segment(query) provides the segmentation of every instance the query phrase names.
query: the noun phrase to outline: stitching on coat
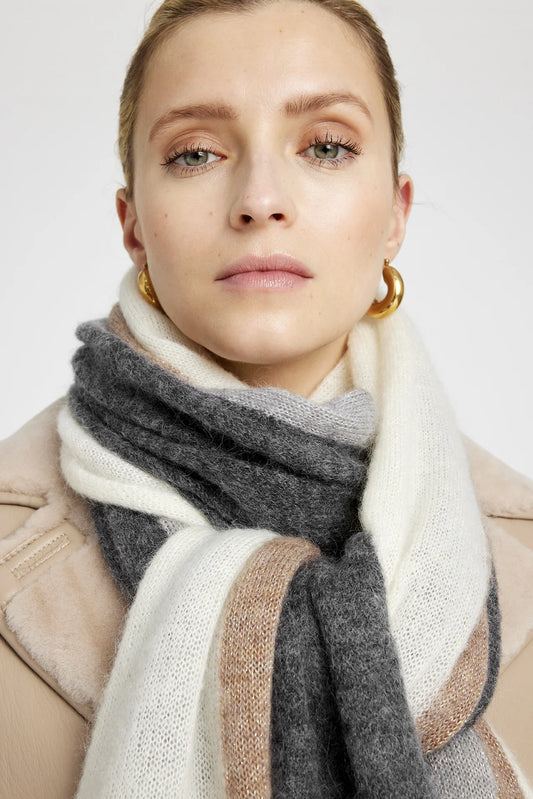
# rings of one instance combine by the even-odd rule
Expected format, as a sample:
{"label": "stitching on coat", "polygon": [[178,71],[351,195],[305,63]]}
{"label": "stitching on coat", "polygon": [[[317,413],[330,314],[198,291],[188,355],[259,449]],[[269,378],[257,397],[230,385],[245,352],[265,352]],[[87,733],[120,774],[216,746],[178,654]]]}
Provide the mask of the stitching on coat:
{"label": "stitching on coat", "polygon": [[48,541],[42,546],[11,569],[14,576],[18,579],[22,578],[51,558],[60,551],[70,545],[69,537],[64,533],[60,533]]}
{"label": "stitching on coat", "polygon": [[39,533],[35,534],[30,538],[8,553],[0,561],[0,566],[6,564],[29,547],[30,547],[41,538],[46,535],[47,535],[49,531]]}

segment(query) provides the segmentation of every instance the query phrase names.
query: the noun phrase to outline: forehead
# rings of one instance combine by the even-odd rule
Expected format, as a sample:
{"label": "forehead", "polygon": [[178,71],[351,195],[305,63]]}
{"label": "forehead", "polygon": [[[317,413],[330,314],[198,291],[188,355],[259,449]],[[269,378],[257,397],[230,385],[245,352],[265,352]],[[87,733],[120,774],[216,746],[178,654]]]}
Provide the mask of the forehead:
{"label": "forehead", "polygon": [[280,109],[289,98],[303,93],[314,94],[322,92],[358,94],[369,108],[376,124],[389,126],[380,84],[370,57],[355,31],[333,13],[315,4],[293,0],[278,0],[258,7],[252,11],[209,12],[189,20],[169,36],[154,54],[147,68],[138,117],[139,126],[146,125],[157,115],[176,104],[184,105],[200,102],[226,102],[237,108]]}

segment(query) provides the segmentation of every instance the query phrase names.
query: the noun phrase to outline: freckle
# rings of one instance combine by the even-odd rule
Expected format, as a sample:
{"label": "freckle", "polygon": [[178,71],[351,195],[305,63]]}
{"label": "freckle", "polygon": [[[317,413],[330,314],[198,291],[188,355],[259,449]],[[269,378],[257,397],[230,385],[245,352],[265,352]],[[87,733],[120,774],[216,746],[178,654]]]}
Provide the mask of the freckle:
{"label": "freckle", "polygon": [[165,217],[167,220],[168,216],[168,213],[165,213]]}

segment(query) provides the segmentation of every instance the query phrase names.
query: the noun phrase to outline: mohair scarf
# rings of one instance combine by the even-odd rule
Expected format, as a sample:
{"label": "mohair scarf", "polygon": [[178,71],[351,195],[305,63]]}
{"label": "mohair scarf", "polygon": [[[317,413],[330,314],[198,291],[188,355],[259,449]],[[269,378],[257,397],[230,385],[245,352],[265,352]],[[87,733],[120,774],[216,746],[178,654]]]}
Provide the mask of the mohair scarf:
{"label": "mohair scarf", "polygon": [[348,356],[308,401],[280,389],[249,389],[221,369],[138,296],[133,271],[123,281],[120,304],[105,323],[84,324],[78,333],[84,344],[74,358],[75,382],[59,421],[63,472],[70,485],[89,499],[102,550],[116,581],[133,601],[96,722],[79,789],[78,797],[266,797],[413,797],[519,797],[524,795],[503,749],[482,717],[494,689],[499,659],[498,598],[485,536],[457,428],[421,345],[403,313],[382,321],[363,320],[350,335]]}

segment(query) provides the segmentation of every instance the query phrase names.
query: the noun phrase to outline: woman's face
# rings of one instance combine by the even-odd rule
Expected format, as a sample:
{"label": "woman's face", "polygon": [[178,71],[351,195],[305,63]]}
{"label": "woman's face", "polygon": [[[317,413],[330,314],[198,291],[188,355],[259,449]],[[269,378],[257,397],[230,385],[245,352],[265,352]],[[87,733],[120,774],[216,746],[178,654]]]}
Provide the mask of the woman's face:
{"label": "woman's face", "polygon": [[206,14],[184,24],[156,53],[148,67],[134,135],[135,189],[129,203],[119,191],[118,205],[126,246],[138,269],[148,263],[154,288],[167,315],[186,336],[211,351],[237,374],[251,364],[277,366],[317,356],[332,367],[342,353],[350,329],[363,317],[375,295],[385,258],[393,259],[402,243],[411,196],[411,181],[403,175],[397,192],[391,169],[389,124],[380,86],[370,60],[354,34],[338,18],[316,5],[292,0],[280,0],[246,13]]}

